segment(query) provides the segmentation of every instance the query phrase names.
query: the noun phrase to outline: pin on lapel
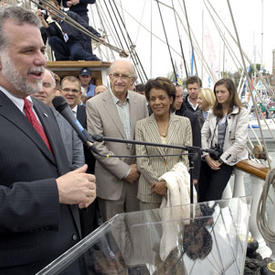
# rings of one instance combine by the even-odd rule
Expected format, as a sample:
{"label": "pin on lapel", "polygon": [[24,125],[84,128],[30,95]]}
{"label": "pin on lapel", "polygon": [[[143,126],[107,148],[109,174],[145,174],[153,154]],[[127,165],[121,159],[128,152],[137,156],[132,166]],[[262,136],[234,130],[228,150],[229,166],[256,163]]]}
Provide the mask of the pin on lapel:
{"label": "pin on lapel", "polygon": [[43,113],[44,116],[47,117],[48,117],[48,114],[47,113]]}

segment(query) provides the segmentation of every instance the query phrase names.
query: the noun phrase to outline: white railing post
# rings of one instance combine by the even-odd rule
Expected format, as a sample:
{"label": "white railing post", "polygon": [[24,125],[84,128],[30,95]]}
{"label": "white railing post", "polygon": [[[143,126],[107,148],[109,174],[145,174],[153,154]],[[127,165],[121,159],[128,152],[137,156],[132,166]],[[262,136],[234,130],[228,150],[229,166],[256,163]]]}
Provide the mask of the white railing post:
{"label": "white railing post", "polygon": [[244,181],[244,172],[242,170],[235,168],[234,169],[235,178],[234,182],[233,197],[239,197],[244,196],[246,195]]}
{"label": "white railing post", "polygon": [[[223,199],[229,199],[233,197],[239,197],[244,196],[246,195],[244,183],[244,173],[242,170],[235,168],[234,167],[233,174],[223,193],[222,198]],[[231,187],[233,185],[233,193]],[[233,183],[232,182],[233,180]]]}

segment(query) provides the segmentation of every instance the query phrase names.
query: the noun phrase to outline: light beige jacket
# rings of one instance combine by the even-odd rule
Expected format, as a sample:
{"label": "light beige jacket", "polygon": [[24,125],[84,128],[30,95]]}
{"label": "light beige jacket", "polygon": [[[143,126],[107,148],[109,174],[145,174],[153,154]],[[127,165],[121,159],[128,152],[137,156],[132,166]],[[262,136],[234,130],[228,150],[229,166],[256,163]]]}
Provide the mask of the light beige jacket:
{"label": "light beige jacket", "polygon": [[[162,197],[156,193],[152,193],[151,188],[152,184],[158,181],[158,178],[166,172],[172,169],[175,164],[181,161],[188,167],[189,167],[188,155],[174,156],[163,156],[166,154],[174,154],[187,153],[185,150],[168,148],[136,145],[136,155],[159,155],[159,157],[143,158],[138,158],[137,163],[140,173],[141,173],[138,186],[138,199],[144,202],[161,202]],[[186,146],[192,146],[192,131],[190,122],[188,118],[171,114],[169,124],[167,139],[167,144]],[[153,113],[151,116],[142,120],[137,122],[136,127],[136,140],[157,143],[161,143],[161,139],[159,133],[157,123]]]}
{"label": "light beige jacket", "polygon": [[[123,139],[127,139],[116,107],[113,101],[112,95],[110,91],[105,92],[87,101],[86,107],[88,132],[95,135],[102,135],[108,137],[113,137]],[[127,174],[130,168],[130,164],[135,162],[135,159],[123,158],[105,158],[99,157],[95,154],[96,160],[97,158],[95,169],[97,188],[97,196],[103,199],[114,200],[118,200],[121,195],[124,182],[123,179]],[[129,108],[131,127],[131,135],[134,140],[134,130],[137,121],[148,116],[148,111],[145,97],[137,93],[128,90],[129,98]],[[135,150],[133,145],[123,143],[107,142],[96,142],[96,148],[100,154],[105,155],[111,154],[116,155],[133,155]],[[132,184],[132,188],[137,190],[137,184]]]}

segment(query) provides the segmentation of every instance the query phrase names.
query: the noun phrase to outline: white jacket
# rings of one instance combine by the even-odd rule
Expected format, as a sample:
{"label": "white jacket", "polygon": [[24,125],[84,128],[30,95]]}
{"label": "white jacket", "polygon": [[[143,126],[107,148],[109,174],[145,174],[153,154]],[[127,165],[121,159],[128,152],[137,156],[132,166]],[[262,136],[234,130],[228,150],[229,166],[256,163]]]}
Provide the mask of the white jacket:
{"label": "white jacket", "polygon": [[[223,162],[231,166],[235,165],[235,164],[244,159],[248,159],[248,153],[246,149],[246,145],[248,138],[248,112],[245,108],[241,108],[239,113],[239,107],[234,106],[232,111],[227,117],[227,125],[223,149],[223,153],[220,158]],[[212,110],[210,110],[207,118],[203,125],[201,132],[202,149],[211,149],[211,141],[213,137],[212,147],[213,146],[218,143],[218,127],[215,132],[215,129],[217,121],[217,117],[214,115]]]}
{"label": "white jacket", "polygon": [[[190,220],[190,176],[188,172],[187,168],[182,162],[178,162],[171,170],[163,174],[158,180],[165,180],[167,184],[167,198],[165,197],[162,198],[162,202],[160,208],[166,208],[161,211],[162,227],[163,232],[160,244],[160,258],[165,261],[170,252],[177,246],[179,241],[178,238],[180,234],[183,229],[182,223],[189,224]],[[197,194],[195,189],[193,186],[194,198],[194,202],[197,203]]]}

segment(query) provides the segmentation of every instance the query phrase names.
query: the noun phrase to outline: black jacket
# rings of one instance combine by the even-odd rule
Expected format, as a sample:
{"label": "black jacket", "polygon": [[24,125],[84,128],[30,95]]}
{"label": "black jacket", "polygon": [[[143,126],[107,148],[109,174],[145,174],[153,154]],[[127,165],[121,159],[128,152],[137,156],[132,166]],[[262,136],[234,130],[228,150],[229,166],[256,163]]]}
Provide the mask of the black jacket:
{"label": "black jacket", "polygon": [[[182,116],[189,118],[191,125],[192,129],[193,145],[193,146],[200,147],[201,147],[201,133],[199,123],[197,118],[195,114],[186,109],[182,108],[180,110],[176,111],[176,114]],[[193,176],[194,179],[199,179],[200,169],[200,156],[199,156],[195,159],[194,163]],[[191,155],[189,158],[189,162],[190,160],[190,159]]]}
{"label": "black jacket", "polygon": [[181,115],[183,115],[184,112],[187,111],[193,114],[197,117],[200,129],[201,129],[204,122],[204,118],[201,110],[200,110],[198,106],[195,111],[188,101],[188,94],[184,99],[180,110],[178,110],[176,114]]}
{"label": "black jacket", "polygon": [[[90,37],[80,31],[63,20],[59,21],[57,21],[61,28],[63,32],[67,34],[69,38],[70,41],[86,41],[90,40]],[[59,38],[63,39],[63,35],[60,29],[55,22],[50,23],[48,28],[42,27],[41,30],[42,33],[46,33],[47,37],[56,36],[61,37]],[[100,37],[100,34],[92,27],[87,24],[79,15],[74,12],[68,11],[67,14],[69,16],[83,26],[93,33],[95,35],[99,37]]]}
{"label": "black jacket", "polygon": [[[43,126],[53,152],[50,152],[41,138],[24,115],[9,98],[0,91],[0,145],[0,270],[0,274],[34,274],[80,240],[80,226],[78,210],[76,206],[70,206],[59,203],[58,192],[55,178],[69,171],[69,164],[56,120],[50,108],[37,100],[33,99],[34,108]],[[74,268],[71,274],[78,274]]]}
{"label": "black jacket", "polygon": [[[74,12],[79,14],[83,14],[88,12],[88,10],[87,5],[89,4],[93,4],[97,1],[95,0],[80,0],[79,4],[75,5],[72,5],[69,9]],[[61,4],[61,1],[64,7],[68,7],[67,4],[67,2],[70,0],[58,0],[59,4]]]}

